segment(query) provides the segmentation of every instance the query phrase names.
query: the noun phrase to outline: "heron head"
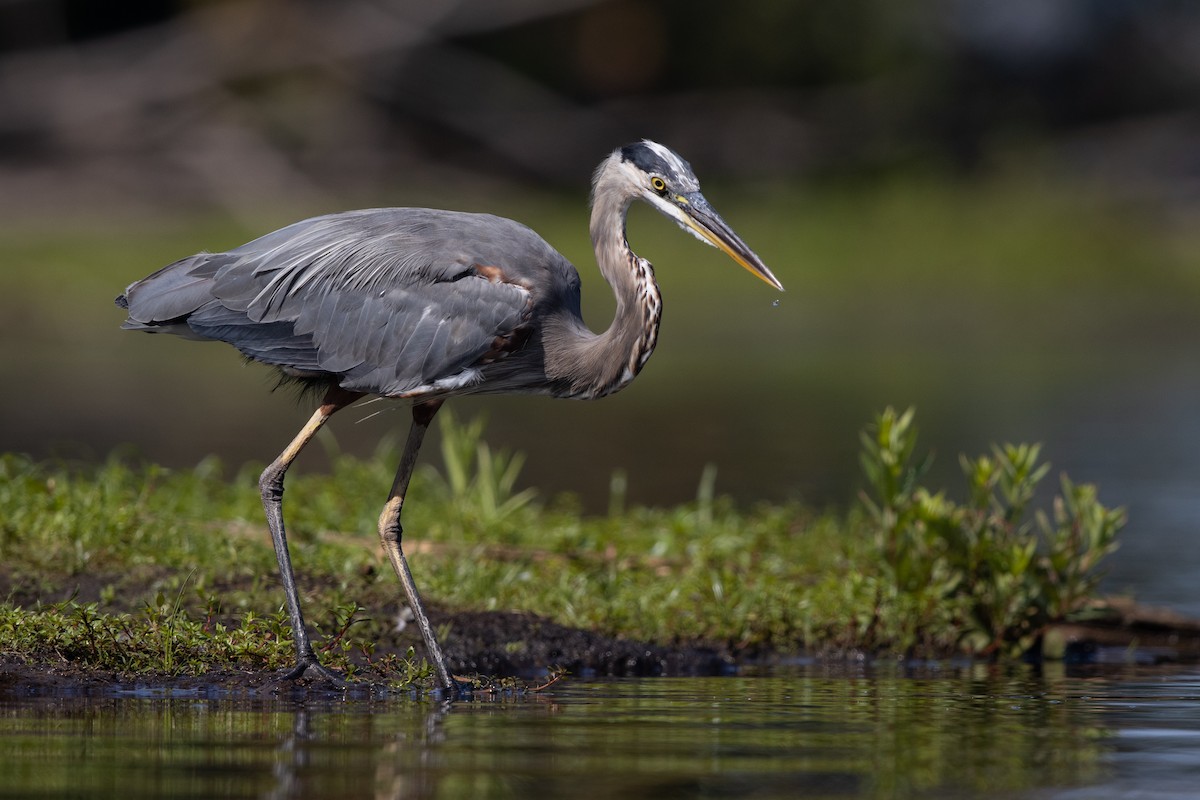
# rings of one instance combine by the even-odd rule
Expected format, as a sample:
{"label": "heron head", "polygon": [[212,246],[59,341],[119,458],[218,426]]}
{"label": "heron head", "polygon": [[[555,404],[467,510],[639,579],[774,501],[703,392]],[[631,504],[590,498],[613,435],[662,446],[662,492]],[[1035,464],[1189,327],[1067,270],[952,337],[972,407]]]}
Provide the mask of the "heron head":
{"label": "heron head", "polygon": [[700,191],[699,182],[688,162],[667,147],[648,139],[621,147],[613,156],[619,156],[621,167],[632,195],[641,198],[702,241],[718,248],[753,274],[779,290],[784,287],[763,262],[741,239],[711,206]]}

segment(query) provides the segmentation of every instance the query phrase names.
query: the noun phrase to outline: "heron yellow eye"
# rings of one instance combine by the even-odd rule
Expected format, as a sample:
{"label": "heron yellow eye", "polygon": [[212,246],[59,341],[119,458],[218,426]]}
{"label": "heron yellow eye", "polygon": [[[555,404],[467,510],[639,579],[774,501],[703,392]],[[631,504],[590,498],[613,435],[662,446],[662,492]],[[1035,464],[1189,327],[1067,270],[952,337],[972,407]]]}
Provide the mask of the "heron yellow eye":
{"label": "heron yellow eye", "polygon": [[660,194],[666,192],[666,183],[662,178],[655,176],[651,178],[651,185],[654,190]]}

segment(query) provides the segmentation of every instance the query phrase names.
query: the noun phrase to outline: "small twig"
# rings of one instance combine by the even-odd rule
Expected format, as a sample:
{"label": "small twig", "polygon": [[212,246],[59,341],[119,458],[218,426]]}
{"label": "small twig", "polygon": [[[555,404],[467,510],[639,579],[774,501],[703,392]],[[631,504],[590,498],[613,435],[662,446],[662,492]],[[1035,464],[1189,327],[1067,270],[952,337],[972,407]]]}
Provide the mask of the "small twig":
{"label": "small twig", "polygon": [[559,681],[567,674],[565,670],[563,671],[552,671],[547,681],[540,685],[533,687],[527,687],[527,691],[536,693],[545,690]]}
{"label": "small twig", "polygon": [[324,644],[321,649],[322,654],[331,652],[332,648],[344,640],[351,626],[359,622],[364,622],[368,620],[364,619],[355,619],[359,612],[366,610],[355,603],[355,608],[351,613],[347,615],[345,623],[341,627],[337,634]]}

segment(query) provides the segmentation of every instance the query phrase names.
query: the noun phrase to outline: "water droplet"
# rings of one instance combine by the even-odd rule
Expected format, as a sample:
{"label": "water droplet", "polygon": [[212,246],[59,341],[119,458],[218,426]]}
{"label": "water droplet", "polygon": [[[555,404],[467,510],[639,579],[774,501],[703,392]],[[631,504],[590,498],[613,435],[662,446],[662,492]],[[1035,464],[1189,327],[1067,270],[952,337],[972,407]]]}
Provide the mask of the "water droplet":
{"label": "water droplet", "polygon": [[776,308],[780,306],[780,301],[781,300],[777,299],[772,302],[772,307]]}

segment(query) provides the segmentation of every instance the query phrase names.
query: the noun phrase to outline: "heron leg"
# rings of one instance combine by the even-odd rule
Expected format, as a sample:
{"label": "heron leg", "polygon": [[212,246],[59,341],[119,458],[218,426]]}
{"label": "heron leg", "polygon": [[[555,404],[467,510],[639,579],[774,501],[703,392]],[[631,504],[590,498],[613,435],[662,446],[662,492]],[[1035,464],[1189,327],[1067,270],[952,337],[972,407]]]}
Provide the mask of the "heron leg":
{"label": "heron leg", "polygon": [[297,665],[282,677],[286,680],[298,678],[310,668],[337,684],[345,682],[339,675],[321,665],[310,642],[301,610],[298,592],[287,543],[283,516],[282,501],[286,471],[301,451],[333,414],[362,395],[334,387],[328,391],[319,407],[301,430],[283,451],[263,472],[259,481],[261,496],[277,559],[296,650]]}
{"label": "heron leg", "polygon": [[413,421],[388,499],[379,519],[379,535],[383,546],[401,583],[408,603],[424,641],[428,658],[432,662],[439,685],[452,695],[458,694],[459,688],[448,671],[445,660],[431,624],[425,612],[401,545],[403,531],[400,519],[403,503],[422,442],[428,427],[443,401],[436,400],[418,403],[413,408]]}

